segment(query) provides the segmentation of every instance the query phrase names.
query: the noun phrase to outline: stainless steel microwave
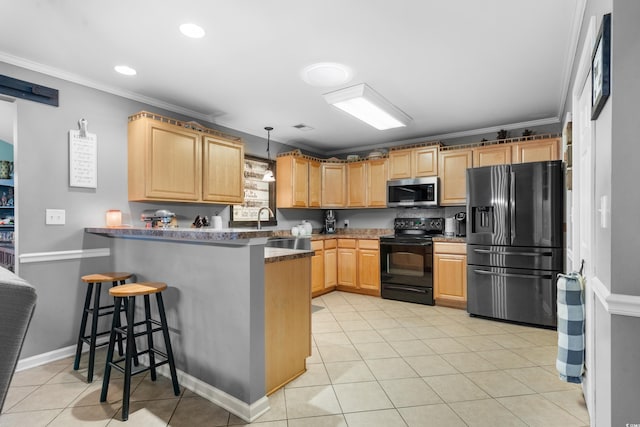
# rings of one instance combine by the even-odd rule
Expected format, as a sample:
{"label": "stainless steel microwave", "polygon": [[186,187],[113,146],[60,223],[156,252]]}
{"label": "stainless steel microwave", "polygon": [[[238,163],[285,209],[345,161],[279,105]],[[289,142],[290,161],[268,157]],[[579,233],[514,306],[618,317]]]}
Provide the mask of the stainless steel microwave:
{"label": "stainless steel microwave", "polygon": [[425,177],[423,178],[392,180],[387,181],[387,207],[438,207],[438,177]]}

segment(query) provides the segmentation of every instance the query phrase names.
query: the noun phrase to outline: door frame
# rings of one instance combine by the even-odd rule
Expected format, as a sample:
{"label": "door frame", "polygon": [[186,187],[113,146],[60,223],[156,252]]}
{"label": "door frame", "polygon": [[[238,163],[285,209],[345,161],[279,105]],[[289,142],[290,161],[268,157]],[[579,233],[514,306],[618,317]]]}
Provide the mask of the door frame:
{"label": "door frame", "polygon": [[[14,258],[14,273],[19,276],[19,248],[18,231],[20,223],[18,220],[20,192],[17,191],[18,175],[16,165],[18,165],[17,132],[17,114],[18,114],[16,98],[0,95],[0,104],[2,107],[3,113],[7,113],[11,118],[6,121],[6,126],[11,127],[2,133],[11,135],[11,139],[10,143],[13,145],[14,179]],[[4,120],[1,126],[5,126]]]}
{"label": "door frame", "polygon": [[[596,21],[594,16],[590,17],[573,88],[571,109],[574,123],[573,130],[573,162],[574,172],[573,179],[571,221],[572,233],[572,265],[567,265],[568,270],[580,270],[582,262],[586,255],[589,259],[585,259],[583,273],[586,279],[585,294],[585,363],[589,368],[585,373],[583,384],[583,392],[591,420],[596,420],[596,406],[595,362],[596,358],[595,323],[595,312],[596,296],[590,283],[594,276],[593,261],[593,251],[585,255],[580,248],[581,235],[580,231],[584,223],[590,224],[586,231],[591,234],[588,238],[590,242],[594,241],[595,216],[594,212],[595,202],[595,192],[593,168],[595,135],[590,115],[585,123],[588,127],[586,141],[582,140],[579,127],[580,106],[580,99],[586,89],[590,92],[591,82],[591,55],[595,41]],[[581,182],[581,153],[584,143],[590,144],[590,183]],[[589,186],[589,191],[586,212],[581,211],[581,193],[584,185]],[[578,119],[578,126],[574,125]]]}

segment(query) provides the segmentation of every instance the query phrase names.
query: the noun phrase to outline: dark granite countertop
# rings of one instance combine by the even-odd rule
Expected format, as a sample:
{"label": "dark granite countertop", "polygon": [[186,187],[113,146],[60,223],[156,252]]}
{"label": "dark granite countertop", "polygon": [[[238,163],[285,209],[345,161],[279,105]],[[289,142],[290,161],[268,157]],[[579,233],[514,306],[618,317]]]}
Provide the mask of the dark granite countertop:
{"label": "dark granite countertop", "polygon": [[188,241],[196,243],[207,243],[248,244],[250,239],[259,238],[267,238],[273,235],[274,230],[261,230],[246,228],[236,228],[216,230],[208,228],[169,228],[165,229],[159,228],[127,227],[86,227],[84,232],[105,235],[112,237],[170,240]]}
{"label": "dark granite countertop", "polygon": [[466,243],[466,237],[445,236],[437,236],[432,238],[433,242],[440,242],[459,243]]}
{"label": "dark granite countertop", "polygon": [[265,247],[265,263],[270,263],[283,261],[313,256],[316,251],[310,250],[303,250],[291,249],[279,248]]}

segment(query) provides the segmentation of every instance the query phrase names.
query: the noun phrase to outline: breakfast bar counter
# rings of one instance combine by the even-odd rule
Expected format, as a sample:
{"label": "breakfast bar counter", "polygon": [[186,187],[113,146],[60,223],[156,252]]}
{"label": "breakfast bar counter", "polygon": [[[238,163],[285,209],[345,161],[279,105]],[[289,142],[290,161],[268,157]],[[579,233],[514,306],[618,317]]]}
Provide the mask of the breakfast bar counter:
{"label": "breakfast bar counter", "polygon": [[[294,262],[310,264],[313,251],[265,248],[268,237],[272,236],[274,230],[238,229],[215,230],[205,229],[152,229],[129,227],[89,227],[85,229],[85,247],[108,247],[110,251],[109,268],[113,271],[132,271],[136,281],[159,281],[167,283],[168,288],[165,292],[165,305],[180,384],[247,421],[252,421],[270,409],[267,392],[274,390],[268,383],[267,351],[269,304],[282,298],[269,300],[269,289],[284,290],[293,288],[266,286],[267,266]],[[305,298],[310,307],[310,275],[307,267],[301,267],[295,298]],[[298,353],[302,359],[297,366],[304,366],[304,358],[310,348],[310,342]],[[287,277],[276,269],[273,277]],[[136,316],[142,316],[142,309],[138,306]],[[310,318],[310,309],[302,314]]]}

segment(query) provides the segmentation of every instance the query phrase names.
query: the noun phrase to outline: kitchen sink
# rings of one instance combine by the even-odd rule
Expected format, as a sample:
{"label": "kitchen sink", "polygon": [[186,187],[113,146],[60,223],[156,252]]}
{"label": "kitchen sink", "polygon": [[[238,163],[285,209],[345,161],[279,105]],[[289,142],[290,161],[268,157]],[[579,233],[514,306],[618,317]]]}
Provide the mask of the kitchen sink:
{"label": "kitchen sink", "polygon": [[311,250],[310,238],[282,237],[271,237],[267,239],[266,247],[280,248],[306,250]]}

